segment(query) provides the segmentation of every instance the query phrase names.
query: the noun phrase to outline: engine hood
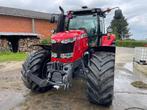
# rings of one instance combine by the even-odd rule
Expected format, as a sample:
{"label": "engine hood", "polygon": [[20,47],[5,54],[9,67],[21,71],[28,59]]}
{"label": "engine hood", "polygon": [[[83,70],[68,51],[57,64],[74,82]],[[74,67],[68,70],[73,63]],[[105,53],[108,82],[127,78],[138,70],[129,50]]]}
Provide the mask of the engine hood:
{"label": "engine hood", "polygon": [[85,31],[83,30],[69,30],[71,31],[60,32],[51,36],[51,39],[56,41],[57,42],[61,42],[63,40],[74,38],[76,37],[77,38],[81,36],[81,35],[85,33]]}

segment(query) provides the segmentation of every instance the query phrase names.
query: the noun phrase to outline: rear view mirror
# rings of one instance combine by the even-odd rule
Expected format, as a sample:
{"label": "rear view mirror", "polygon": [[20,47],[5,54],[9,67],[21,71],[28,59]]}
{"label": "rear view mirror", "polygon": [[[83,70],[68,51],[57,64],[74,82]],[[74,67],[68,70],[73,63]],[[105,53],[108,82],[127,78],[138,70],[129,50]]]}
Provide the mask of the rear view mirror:
{"label": "rear view mirror", "polygon": [[121,19],[123,17],[122,10],[121,9],[117,9],[116,11],[115,9],[115,13],[114,18],[117,19]]}
{"label": "rear view mirror", "polygon": [[55,23],[55,16],[52,16],[50,20],[50,23]]}

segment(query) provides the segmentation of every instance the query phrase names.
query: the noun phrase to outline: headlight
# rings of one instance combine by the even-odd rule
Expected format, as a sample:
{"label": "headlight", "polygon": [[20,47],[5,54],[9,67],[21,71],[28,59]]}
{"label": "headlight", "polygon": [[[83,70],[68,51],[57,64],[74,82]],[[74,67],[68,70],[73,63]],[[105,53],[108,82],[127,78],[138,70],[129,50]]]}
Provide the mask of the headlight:
{"label": "headlight", "polygon": [[60,42],[65,44],[74,42],[76,39],[76,37],[68,39],[65,40],[63,40]]}
{"label": "headlight", "polygon": [[52,45],[54,43],[56,43],[56,40],[51,40]]}
{"label": "headlight", "polygon": [[61,54],[61,58],[69,58],[73,57],[73,53],[63,53],[65,54]]}
{"label": "headlight", "polygon": [[57,56],[57,54],[52,52],[51,54],[51,58],[52,57],[56,58]]}

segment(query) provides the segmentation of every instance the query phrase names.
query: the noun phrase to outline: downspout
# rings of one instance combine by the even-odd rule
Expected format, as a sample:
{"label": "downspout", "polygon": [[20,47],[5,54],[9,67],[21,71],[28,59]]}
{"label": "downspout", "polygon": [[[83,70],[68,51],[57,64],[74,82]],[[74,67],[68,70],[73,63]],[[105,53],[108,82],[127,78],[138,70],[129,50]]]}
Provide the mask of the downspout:
{"label": "downspout", "polygon": [[35,20],[36,19],[32,18],[32,33],[35,33]]}

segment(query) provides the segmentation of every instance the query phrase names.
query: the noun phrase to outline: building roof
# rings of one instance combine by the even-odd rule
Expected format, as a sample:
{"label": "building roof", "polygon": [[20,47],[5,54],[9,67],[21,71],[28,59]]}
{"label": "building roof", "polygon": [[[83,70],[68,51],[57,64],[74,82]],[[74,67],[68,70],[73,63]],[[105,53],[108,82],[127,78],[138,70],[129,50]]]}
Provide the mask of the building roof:
{"label": "building roof", "polygon": [[28,36],[26,37],[31,36],[35,36],[33,37],[37,36],[40,36],[40,34],[33,33],[29,33],[17,32],[18,33],[12,32],[0,32],[0,37],[3,36]]}
{"label": "building roof", "polygon": [[34,11],[21,9],[14,8],[4,7],[0,6],[0,15],[6,15],[11,16],[24,17],[28,18],[43,19],[48,20],[52,17],[50,16],[55,16],[56,21],[58,18],[58,14],[52,14],[41,12]]}

